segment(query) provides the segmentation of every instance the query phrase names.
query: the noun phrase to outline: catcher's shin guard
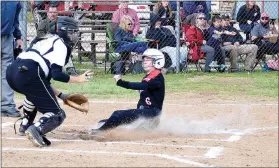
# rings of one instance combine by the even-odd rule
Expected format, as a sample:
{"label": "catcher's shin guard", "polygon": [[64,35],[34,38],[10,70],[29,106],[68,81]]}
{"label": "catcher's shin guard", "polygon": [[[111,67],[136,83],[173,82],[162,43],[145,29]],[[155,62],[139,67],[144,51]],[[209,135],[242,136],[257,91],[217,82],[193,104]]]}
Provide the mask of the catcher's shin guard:
{"label": "catcher's shin guard", "polygon": [[66,116],[65,112],[61,109],[61,110],[58,114],[50,113],[52,112],[46,113],[44,114],[35,125],[38,129],[38,130],[42,136],[43,135],[53,130],[62,124]]}

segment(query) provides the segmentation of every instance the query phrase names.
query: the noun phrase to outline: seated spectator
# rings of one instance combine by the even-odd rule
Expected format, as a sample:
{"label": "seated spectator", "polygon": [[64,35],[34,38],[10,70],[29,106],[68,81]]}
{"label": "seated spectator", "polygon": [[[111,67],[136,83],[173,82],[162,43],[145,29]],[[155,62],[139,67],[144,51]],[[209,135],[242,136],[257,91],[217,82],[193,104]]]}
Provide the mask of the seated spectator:
{"label": "seated spectator", "polygon": [[222,39],[221,41],[221,36],[223,33],[221,23],[221,17],[217,15],[212,17],[212,25],[210,28],[210,36],[208,42],[207,40],[207,44],[215,49],[215,53],[214,60],[210,65],[210,67],[218,67],[220,72],[224,72],[226,67],[225,66],[225,54],[222,53],[221,47]]}
{"label": "seated spectator", "polygon": [[213,60],[215,52],[214,48],[208,45],[206,45],[206,37],[208,37],[208,32],[209,26],[207,23],[206,19],[205,14],[201,13],[199,13],[196,18],[196,24],[195,26],[191,26],[186,32],[186,41],[190,43],[190,48],[196,48],[196,51],[192,51],[196,53],[192,53],[194,54],[198,54],[199,57],[202,53],[205,53],[206,55],[206,59],[204,71],[206,72],[210,72],[211,67],[209,66],[210,64]]}
{"label": "seated spectator", "polygon": [[[158,41],[158,47],[162,52],[166,52],[170,57],[172,61],[172,63],[171,67],[175,67],[177,62],[176,53],[176,38],[174,34],[167,28],[163,27],[161,24],[160,18],[159,16],[155,14],[151,14],[150,23],[151,24],[150,28],[147,32],[146,38]],[[187,55],[187,51],[185,48],[181,47],[180,50],[180,63],[181,63],[185,60]]]}
{"label": "seated spectator", "polygon": [[278,39],[273,42],[272,43],[271,38],[273,38],[277,36],[278,37],[278,32],[274,24],[269,24],[269,17],[268,13],[265,12],[261,14],[260,23],[256,24],[252,30],[251,33],[251,41],[259,47],[259,50],[257,58],[263,59],[264,54],[271,54],[278,53],[279,51],[279,43]]}
{"label": "seated spectator", "polygon": [[204,9],[202,5],[198,5],[196,9],[193,14],[191,14],[185,17],[187,18],[183,19],[185,18],[182,18],[184,23],[189,25],[193,25],[197,24],[195,23],[197,15],[200,13],[204,13]]}
{"label": "seated spectator", "polygon": [[242,31],[246,34],[246,40],[250,39],[250,37],[249,36],[252,29],[253,28],[255,23],[260,19],[260,10],[259,6],[257,6],[255,1],[251,0],[247,0],[245,5],[241,6],[237,14],[237,18],[235,19],[239,22],[239,26]]}
{"label": "seated spectator", "polygon": [[231,62],[231,72],[236,72],[238,71],[237,66],[237,58],[239,55],[246,54],[245,66],[245,70],[249,72],[250,71],[251,71],[254,65],[256,56],[257,55],[258,47],[254,44],[245,44],[244,45],[242,36],[239,34],[238,30],[233,27],[230,23],[230,19],[229,15],[223,15],[222,18],[222,26],[223,30],[222,41],[223,45],[222,49],[225,51],[229,52],[231,54],[229,54]]}
{"label": "seated spectator", "polygon": [[183,6],[184,18],[185,18],[190,15],[196,12],[198,6],[201,5],[203,8],[203,12],[205,15],[207,20],[211,19],[210,18],[210,13],[209,15],[210,10],[209,12],[206,2],[207,1],[185,1],[184,3],[183,1]]}
{"label": "seated spectator", "polygon": [[169,1],[158,1],[154,8],[153,13],[158,15],[160,17],[161,23],[162,26],[166,26],[169,25],[173,27],[175,26],[174,15],[172,13],[172,9],[170,5]]}
{"label": "seated spectator", "polygon": [[123,16],[127,15],[131,17],[132,19],[132,31],[134,36],[136,36],[138,34],[140,27],[139,19],[135,10],[133,9],[128,8],[128,1],[122,1],[119,6],[119,9],[114,12],[113,14],[112,21],[113,23],[117,23],[119,24],[121,19],[122,19]]}
{"label": "seated spectator", "polygon": [[159,49],[160,49],[166,46],[176,47],[176,38],[174,34],[167,28],[164,27],[160,24],[162,23],[159,16],[156,14],[151,14],[150,19],[150,27],[148,31],[147,30],[146,38],[150,39],[157,40],[159,41],[158,45]]}
{"label": "seated spectator", "polygon": [[115,41],[117,41],[117,47],[115,51],[120,53],[121,52],[135,52],[141,54],[147,49],[147,44],[144,42],[138,42],[135,40],[135,36],[133,34],[133,22],[131,17],[129,16],[123,16],[121,19],[119,26],[115,31],[114,36]]}

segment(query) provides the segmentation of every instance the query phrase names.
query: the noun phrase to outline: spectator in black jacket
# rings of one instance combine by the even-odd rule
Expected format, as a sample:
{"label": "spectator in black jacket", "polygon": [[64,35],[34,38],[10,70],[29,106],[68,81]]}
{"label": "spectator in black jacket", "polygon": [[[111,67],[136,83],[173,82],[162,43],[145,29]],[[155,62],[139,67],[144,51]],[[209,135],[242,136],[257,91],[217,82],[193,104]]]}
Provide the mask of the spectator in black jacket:
{"label": "spectator in black jacket", "polygon": [[158,1],[154,8],[154,9],[153,13],[158,15],[161,19],[161,24],[162,26],[166,26],[169,25],[173,27],[175,26],[174,15],[172,13],[172,9],[170,5],[169,1]]}
{"label": "spectator in black jacket", "polygon": [[246,54],[245,66],[245,70],[247,71],[251,71],[254,65],[254,64],[258,49],[258,46],[254,44],[245,44],[244,45],[242,36],[239,34],[238,30],[233,27],[230,23],[230,16],[228,15],[223,15],[222,18],[222,24],[223,30],[222,39],[223,45],[222,49],[229,52],[230,53],[231,65],[231,72],[235,72],[238,71],[237,66],[237,58],[239,55]]}
{"label": "spectator in black jacket", "polygon": [[158,40],[160,42],[158,43],[159,49],[166,47],[164,46],[176,47],[176,38],[175,36],[168,28],[162,27],[161,22],[161,20],[159,16],[155,14],[151,14],[150,21],[150,29],[147,31],[146,38],[154,40]]}
{"label": "spectator in black jacket", "polygon": [[245,5],[242,6],[239,10],[237,14],[237,20],[239,23],[240,28],[246,35],[246,40],[250,39],[249,38],[249,35],[251,31],[254,26],[254,22],[255,24],[260,18],[260,7],[255,4],[256,2],[251,0],[247,0]]}

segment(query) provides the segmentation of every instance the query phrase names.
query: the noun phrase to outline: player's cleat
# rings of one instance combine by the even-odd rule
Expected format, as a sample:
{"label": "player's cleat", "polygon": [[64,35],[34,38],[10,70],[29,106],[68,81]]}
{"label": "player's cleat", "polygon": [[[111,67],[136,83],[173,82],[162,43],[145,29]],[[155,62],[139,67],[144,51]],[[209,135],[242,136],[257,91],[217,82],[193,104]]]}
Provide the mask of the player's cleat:
{"label": "player's cleat", "polygon": [[46,140],[43,140],[45,139],[43,138],[47,139],[41,135],[40,134],[36,127],[33,125],[31,125],[26,131],[26,135],[31,142],[32,142],[34,146],[39,147],[44,147],[49,145],[46,143],[49,143],[44,141]]}

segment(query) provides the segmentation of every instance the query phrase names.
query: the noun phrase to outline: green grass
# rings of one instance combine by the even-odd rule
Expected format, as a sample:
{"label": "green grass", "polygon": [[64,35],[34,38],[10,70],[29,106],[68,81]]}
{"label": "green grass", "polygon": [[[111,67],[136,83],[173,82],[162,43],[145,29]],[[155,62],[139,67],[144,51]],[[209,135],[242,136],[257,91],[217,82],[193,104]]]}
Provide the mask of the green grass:
{"label": "green grass", "polygon": [[[172,74],[165,75],[166,87],[166,93],[169,94],[177,93],[184,94],[194,93],[201,94],[206,93],[223,96],[253,96],[254,98],[259,97],[267,97],[275,99],[278,98],[278,72],[268,72],[264,73],[260,72],[256,72],[248,74],[243,72],[244,73],[212,73],[190,72],[192,73]],[[52,81],[53,85],[65,93],[77,93],[84,94],[90,98],[99,99],[114,99],[121,98],[125,99],[134,98],[138,98],[138,95],[135,91],[121,88],[116,86],[112,74],[104,74],[104,70],[91,68],[96,72],[94,76],[87,84],[68,84]],[[144,74],[134,75],[129,74],[122,77],[124,80],[133,81],[140,81]],[[79,66],[88,69],[88,65],[77,65]]]}

